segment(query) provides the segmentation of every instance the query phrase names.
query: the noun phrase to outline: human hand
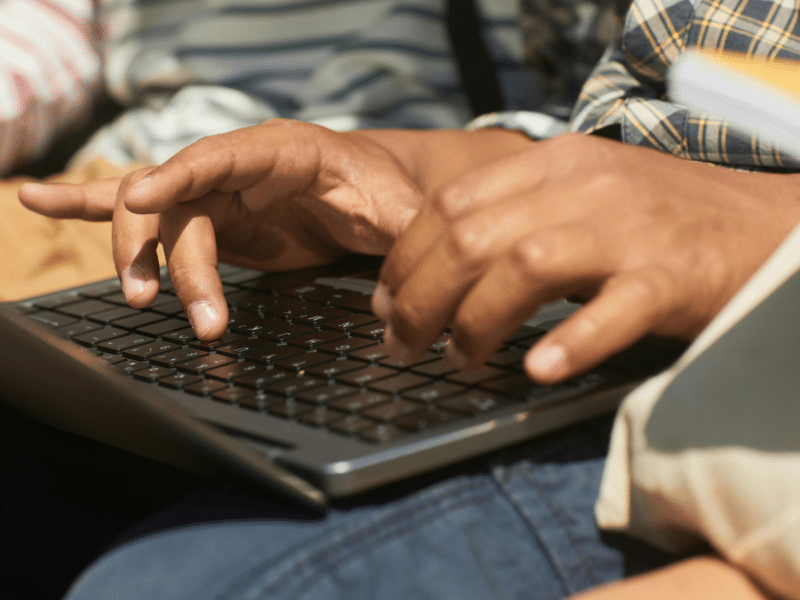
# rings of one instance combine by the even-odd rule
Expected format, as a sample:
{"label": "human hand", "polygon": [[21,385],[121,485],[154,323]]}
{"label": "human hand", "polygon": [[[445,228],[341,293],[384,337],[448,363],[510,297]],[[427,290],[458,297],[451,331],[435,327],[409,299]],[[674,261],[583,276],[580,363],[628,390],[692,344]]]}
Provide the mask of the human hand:
{"label": "human hand", "polygon": [[200,338],[213,339],[221,335],[227,324],[227,311],[217,270],[217,259],[261,270],[284,270],[326,263],[346,253],[384,254],[418,209],[423,197],[414,181],[393,155],[360,133],[342,134],[296,121],[273,120],[257,126],[198,141],[159,167],[141,169],[123,178],[76,185],[60,184],[23,186],[19,196],[25,206],[49,216],[95,220],[113,219],[114,260],[128,303],[139,308],[150,304],[158,292],[157,243],[162,241],[175,290]]}
{"label": "human hand", "polygon": [[589,302],[541,339],[526,356],[525,369],[532,379],[549,384],[578,374],[628,346],[647,333],[690,339],[697,334],[781,242],[800,218],[797,175],[742,172],[694,162],[600,138],[572,135],[535,144],[454,180],[428,202],[388,254],[373,301],[373,311],[389,323],[384,341],[407,360],[434,341],[446,325],[453,329],[447,353],[457,366],[477,366],[542,303],[573,295]]}

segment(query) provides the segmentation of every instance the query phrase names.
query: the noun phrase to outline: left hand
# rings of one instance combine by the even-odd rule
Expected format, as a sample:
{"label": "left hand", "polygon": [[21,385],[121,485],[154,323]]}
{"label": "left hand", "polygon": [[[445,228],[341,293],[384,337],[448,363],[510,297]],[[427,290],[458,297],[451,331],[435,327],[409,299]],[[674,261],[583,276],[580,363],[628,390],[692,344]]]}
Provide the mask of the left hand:
{"label": "left hand", "polygon": [[19,198],[27,207],[52,217],[98,220],[113,219],[114,260],[128,304],[137,307],[147,306],[158,293],[159,269],[155,248],[162,242],[174,288],[201,340],[219,337],[227,326],[227,310],[217,269],[218,260],[262,270],[286,270],[327,263],[347,253],[385,254],[398,232],[408,224],[424,198],[417,185],[392,154],[359,132],[344,134],[298,121],[274,119],[260,125],[206,138],[191,145],[160,166],[142,169],[119,179],[76,185],[65,184],[22,186]]}
{"label": "left hand", "polygon": [[691,339],[703,328],[778,245],[800,219],[798,176],[743,172],[682,160],[654,151],[583,135],[571,135],[535,144],[454,180],[426,204],[392,249],[385,262],[373,302],[375,313],[389,322],[385,339],[398,355],[409,358],[425,349],[448,324],[452,329],[449,357],[459,366],[477,366],[542,303],[576,295],[590,301],[536,344],[526,357],[525,369],[534,380],[547,384],[575,376],[631,344],[647,333]]}

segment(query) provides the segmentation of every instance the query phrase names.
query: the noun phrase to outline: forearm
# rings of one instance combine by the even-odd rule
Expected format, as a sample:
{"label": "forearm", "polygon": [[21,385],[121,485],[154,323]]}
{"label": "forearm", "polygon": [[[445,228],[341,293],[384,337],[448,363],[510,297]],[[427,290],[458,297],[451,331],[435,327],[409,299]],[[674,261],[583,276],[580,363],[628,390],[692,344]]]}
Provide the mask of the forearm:
{"label": "forearm", "polygon": [[575,600],[702,600],[774,600],[775,598],[758,587],[744,574],[734,566],[716,557],[703,556],[685,560],[661,569],[612,584],[596,588],[572,597]]}
{"label": "forearm", "polygon": [[427,197],[446,183],[469,171],[503,156],[511,154],[535,142],[523,133],[509,129],[489,128],[472,131],[452,130],[432,130],[426,131],[404,130],[365,130],[349,133],[348,135],[365,137],[387,150],[394,156]]}

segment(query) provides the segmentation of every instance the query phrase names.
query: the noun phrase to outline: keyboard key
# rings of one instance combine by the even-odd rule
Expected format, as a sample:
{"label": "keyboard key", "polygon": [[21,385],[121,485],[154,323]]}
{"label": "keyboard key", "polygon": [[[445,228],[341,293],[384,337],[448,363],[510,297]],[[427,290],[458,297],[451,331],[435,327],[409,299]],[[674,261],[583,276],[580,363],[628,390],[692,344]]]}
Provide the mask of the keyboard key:
{"label": "keyboard key", "polygon": [[121,284],[117,281],[110,282],[105,282],[94,285],[80,291],[80,295],[85,297],[98,298],[110,294],[116,293],[121,291]]}
{"label": "keyboard key", "polygon": [[202,381],[202,377],[186,373],[178,372],[173,375],[159,379],[158,384],[174,389],[182,389],[187,386]]}
{"label": "keyboard key", "polygon": [[303,347],[307,349],[311,349],[323,344],[327,344],[345,338],[345,334],[332,331],[314,331],[314,332],[287,339],[287,343],[291,345]]}
{"label": "keyboard key", "polygon": [[346,359],[334,359],[330,356],[331,361],[308,367],[305,372],[321,377],[335,377],[340,374],[364,368],[364,362]]}
{"label": "keyboard key", "polygon": [[341,355],[348,354],[356,350],[376,345],[376,341],[370,339],[360,338],[343,338],[317,346],[317,350],[321,352],[327,352]]}
{"label": "keyboard key", "polygon": [[80,349],[97,356],[105,362],[110,365],[114,365],[129,360],[124,357],[120,355],[101,352],[94,348],[88,348],[80,347]]}
{"label": "keyboard key", "polygon": [[210,351],[219,347],[238,342],[247,338],[240,334],[230,332],[226,332],[219,339],[207,341],[194,339],[188,342],[191,347],[207,351]]}
{"label": "keyboard key", "polygon": [[404,368],[421,365],[434,360],[441,360],[441,355],[431,352],[426,352],[425,354],[415,361],[410,363],[397,358],[389,356],[379,360],[379,364],[390,367],[399,368]]}
{"label": "keyboard key", "polygon": [[149,362],[130,359],[123,359],[123,362],[115,362],[114,367],[123,372],[127,374],[131,374],[139,370],[151,367],[150,366]]}
{"label": "keyboard key", "polygon": [[392,401],[391,395],[380,392],[367,391],[335,400],[330,402],[330,406],[343,411],[354,413],[360,412],[368,408],[387,403]]}
{"label": "keyboard key", "polygon": [[375,428],[375,422],[357,415],[348,415],[341,419],[328,424],[330,430],[345,434],[356,434],[368,428]]}
{"label": "keyboard key", "polygon": [[272,329],[268,331],[259,332],[259,337],[277,342],[286,342],[295,337],[315,333],[317,329],[310,326],[298,324],[289,324]]}
{"label": "keyboard key", "polygon": [[103,326],[95,322],[83,321],[79,321],[52,330],[53,333],[65,337],[71,338],[78,335],[99,329]]}
{"label": "keyboard key", "polygon": [[245,388],[237,387],[225,387],[211,393],[211,398],[218,401],[230,404],[240,402],[247,398],[253,397],[255,395],[253,391]]}
{"label": "keyboard key", "polygon": [[311,373],[310,369],[316,367],[321,364],[328,364],[335,360],[333,356],[316,352],[307,352],[275,362],[276,367],[290,371]]}
{"label": "keyboard key", "polygon": [[170,317],[184,314],[183,307],[177,299],[174,299],[155,306],[151,306],[151,311],[162,314]]}
{"label": "keyboard key", "polygon": [[266,371],[266,367],[252,362],[235,362],[204,371],[205,376],[225,381],[229,381],[255,373]]}
{"label": "keyboard key", "polygon": [[362,296],[353,297],[338,301],[333,302],[333,306],[353,312],[368,314],[372,314],[371,307],[371,295],[360,295]]}
{"label": "keyboard key", "polygon": [[116,307],[91,314],[86,317],[95,322],[110,324],[113,321],[138,314],[139,314],[139,310],[126,306],[116,306]]}
{"label": "keyboard key", "polygon": [[254,389],[260,389],[279,381],[286,379],[293,378],[295,375],[287,371],[276,369],[267,369],[269,370],[250,373],[235,379],[235,383]]}
{"label": "keyboard key", "polygon": [[402,416],[421,410],[423,406],[416,402],[405,399],[397,399],[387,403],[362,411],[362,415],[377,421],[388,422],[393,421]]}
{"label": "keyboard key", "polygon": [[293,396],[299,393],[307,390],[325,385],[326,381],[320,378],[304,375],[278,381],[264,386],[265,391],[278,395],[289,396]]}
{"label": "keyboard key", "polygon": [[335,289],[330,286],[315,283],[313,284],[305,284],[297,286],[284,287],[276,291],[279,295],[299,299],[305,299],[306,295],[309,294],[323,292]]}
{"label": "keyboard key", "polygon": [[[137,334],[130,334],[111,339],[97,344],[97,347],[102,350],[107,352],[118,353],[125,349],[138,346],[155,341],[154,338]],[[143,358],[141,357],[133,357],[136,358]]]}
{"label": "keyboard key", "polygon": [[146,312],[142,312],[128,317],[113,320],[111,324],[116,327],[119,327],[131,330],[165,320],[164,316],[158,313]]}
{"label": "keyboard key", "polygon": [[439,380],[429,384],[418,387],[402,392],[402,396],[409,399],[425,403],[438,401],[439,399],[461,393],[467,389],[464,386],[444,381]]}
{"label": "keyboard key", "polygon": [[363,337],[375,340],[382,339],[385,329],[385,323],[379,320],[378,322],[354,328],[350,332],[352,336]]}
{"label": "keyboard key", "polygon": [[131,358],[144,359],[180,348],[178,345],[161,340],[162,341],[153,341],[140,346],[127,348],[122,351],[124,355]]}
{"label": "keyboard key", "polygon": [[170,367],[182,362],[208,355],[208,353],[199,349],[187,348],[180,348],[166,353],[156,355],[149,358],[150,362],[157,365]]}
{"label": "keyboard key", "polygon": [[236,357],[245,355],[270,346],[274,347],[275,343],[270,341],[256,338],[246,338],[235,342],[218,346],[214,349],[218,353]]}
{"label": "keyboard key", "polygon": [[420,365],[415,365],[410,368],[412,372],[433,377],[437,377],[456,372],[457,370],[450,361],[443,358],[438,354],[438,360],[431,361]]}
{"label": "keyboard key", "polygon": [[326,404],[345,397],[353,395],[359,392],[359,388],[343,384],[332,384],[310,390],[307,390],[296,394],[296,398],[308,402],[316,404]]}
{"label": "keyboard key", "polygon": [[356,298],[364,295],[360,292],[344,289],[328,288],[304,294],[304,298],[308,301],[313,302],[317,302],[321,304],[333,305],[348,299]]}
{"label": "keyboard key", "polygon": [[293,399],[286,399],[280,402],[272,403],[267,406],[267,411],[271,414],[285,418],[294,418],[301,414],[312,410],[313,406],[307,403]]}
{"label": "keyboard key", "polygon": [[323,322],[319,325],[324,329],[332,329],[338,331],[348,332],[356,328],[379,322],[378,318],[371,314],[354,313],[350,313],[345,316]]}
{"label": "keyboard key", "polygon": [[347,311],[332,307],[317,306],[312,310],[307,311],[301,314],[292,315],[292,321],[298,323],[316,326],[321,326],[326,321],[343,317],[351,314]]}
{"label": "keyboard key", "polygon": [[177,368],[182,371],[197,374],[201,374],[206,371],[229,363],[236,362],[234,358],[227,356],[215,354],[211,354],[194,359],[177,364]]}
{"label": "keyboard key", "polygon": [[459,371],[445,375],[445,379],[457,383],[468,385],[473,385],[494,378],[504,375],[508,372],[495,366],[484,365],[475,369]]}
{"label": "keyboard key", "polygon": [[392,424],[378,424],[359,431],[358,434],[363,440],[374,442],[388,442],[396,440],[407,434],[405,430]]}
{"label": "keyboard key", "polygon": [[399,393],[405,390],[429,383],[431,378],[412,373],[405,372],[395,376],[381,379],[377,381],[368,383],[368,388],[389,393]]}
{"label": "keyboard key", "polygon": [[475,415],[493,410],[511,403],[510,399],[488,392],[476,390],[443,399],[437,403],[439,407],[469,415]]}
{"label": "keyboard key", "polygon": [[529,392],[534,386],[530,379],[525,375],[521,373],[516,373],[488,381],[480,382],[480,387],[487,390],[522,399],[528,396]]}
{"label": "keyboard key", "polygon": [[524,325],[519,327],[516,331],[506,338],[505,343],[509,345],[515,344],[520,346],[529,347],[535,342],[537,338],[546,333],[546,329]]}
{"label": "keyboard key", "polygon": [[156,337],[185,328],[189,325],[186,320],[174,318],[169,318],[136,328],[136,332]]}
{"label": "keyboard key", "polygon": [[[73,316],[82,318],[92,313],[114,308],[113,304],[96,299],[86,299],[78,302],[74,302],[64,305],[57,305],[53,307],[58,309],[59,312]],[[40,302],[35,305],[41,306]]]}
{"label": "keyboard key", "polygon": [[302,315],[314,310],[322,308],[318,304],[302,301],[294,301],[271,308],[266,309],[262,312],[266,315],[280,318],[284,320],[287,319],[292,319],[297,315]]}
{"label": "keyboard key", "polygon": [[318,405],[307,411],[298,414],[297,420],[302,423],[317,426],[326,426],[333,422],[341,420],[346,414],[342,412],[323,405]]}
{"label": "keyboard key", "polygon": [[146,381],[155,382],[164,377],[173,375],[177,372],[173,369],[157,366],[151,366],[147,368],[133,372],[133,376],[137,379]]}
{"label": "keyboard key", "polygon": [[191,384],[186,385],[183,389],[190,393],[201,396],[207,396],[215,392],[228,387],[226,383],[219,380],[207,379],[202,380]]}
{"label": "keyboard key", "polygon": [[128,334],[128,332],[121,329],[110,327],[102,327],[102,328],[91,331],[87,333],[74,336],[72,339],[78,343],[85,346],[92,346],[105,341]]}
{"label": "keyboard key", "polygon": [[46,310],[28,314],[30,317],[40,323],[50,328],[59,328],[77,322],[78,318],[51,311]]}
{"label": "keyboard key", "polygon": [[278,361],[302,354],[305,352],[301,347],[289,346],[285,344],[277,345],[271,341],[269,346],[248,352],[244,354],[244,358],[250,361],[263,363],[267,365],[271,365]]}
{"label": "keyboard key", "polygon": [[198,340],[192,328],[187,326],[187,327],[169,332],[162,335],[162,339],[178,344],[183,344]]}
{"label": "keyboard key", "polygon": [[401,417],[396,420],[396,425],[414,431],[421,431],[434,426],[449,423],[461,417],[458,413],[436,409],[426,409],[421,411],[415,412]]}
{"label": "keyboard key", "polygon": [[336,377],[340,382],[356,385],[365,385],[383,378],[389,377],[397,374],[398,370],[376,365],[372,365],[356,370],[340,374]]}
{"label": "keyboard key", "polygon": [[383,344],[377,344],[347,353],[349,357],[370,362],[374,362],[387,357],[388,355]]}
{"label": "keyboard key", "polygon": [[498,367],[507,368],[515,368],[522,369],[522,362],[528,350],[527,348],[509,348],[495,353],[487,362],[487,364]]}
{"label": "keyboard key", "polygon": [[261,317],[250,313],[246,313],[251,316],[247,319],[239,319],[235,322],[230,322],[229,327],[230,331],[250,336],[259,334],[260,332],[267,331],[286,324],[286,320],[273,317]]}

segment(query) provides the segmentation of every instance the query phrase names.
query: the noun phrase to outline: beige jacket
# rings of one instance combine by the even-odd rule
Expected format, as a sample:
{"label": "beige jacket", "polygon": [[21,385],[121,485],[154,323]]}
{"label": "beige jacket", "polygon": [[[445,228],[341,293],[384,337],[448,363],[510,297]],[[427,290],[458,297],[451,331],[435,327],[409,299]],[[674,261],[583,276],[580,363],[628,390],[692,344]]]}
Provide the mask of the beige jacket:
{"label": "beige jacket", "polygon": [[596,509],[597,520],[603,528],[628,531],[660,547],[681,551],[702,538],[722,555],[772,591],[788,598],[800,598],[800,314],[800,226],[704,331],[672,369],[646,382],[626,398],[617,416],[609,456]]}

